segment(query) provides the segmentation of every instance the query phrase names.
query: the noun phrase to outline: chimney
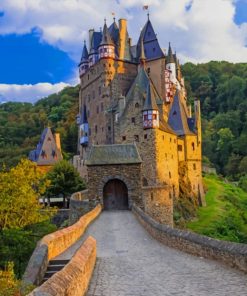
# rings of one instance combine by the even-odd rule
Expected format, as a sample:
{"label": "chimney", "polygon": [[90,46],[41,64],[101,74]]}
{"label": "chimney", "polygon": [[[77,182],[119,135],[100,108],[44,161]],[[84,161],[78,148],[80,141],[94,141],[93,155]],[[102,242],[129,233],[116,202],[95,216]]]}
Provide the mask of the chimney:
{"label": "chimney", "polygon": [[125,48],[127,32],[127,20],[125,19],[119,19],[119,35],[120,39],[119,46],[119,59],[124,59],[125,52]]}
{"label": "chimney", "polygon": [[58,150],[61,152],[61,146],[60,137],[60,133],[56,133],[54,134],[55,140],[55,142]]}
{"label": "chimney", "polygon": [[88,46],[90,52],[91,49],[92,38],[94,31],[94,29],[90,29],[89,32],[89,48]]}

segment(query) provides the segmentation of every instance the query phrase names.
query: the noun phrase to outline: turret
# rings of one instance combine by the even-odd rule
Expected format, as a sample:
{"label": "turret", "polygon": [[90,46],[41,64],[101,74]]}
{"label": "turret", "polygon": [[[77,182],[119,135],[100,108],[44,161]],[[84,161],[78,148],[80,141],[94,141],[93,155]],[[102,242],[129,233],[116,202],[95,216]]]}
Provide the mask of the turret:
{"label": "turret", "polygon": [[143,127],[144,129],[157,128],[159,127],[159,114],[158,107],[157,105],[153,87],[152,87],[150,82],[149,81],[147,88],[147,94],[146,99],[144,104],[143,113]]}
{"label": "turret", "polygon": [[100,60],[102,58],[115,58],[115,49],[114,42],[113,42],[106,24],[106,22],[105,22],[103,30],[102,40],[98,48],[99,56]]}
{"label": "turret", "polygon": [[169,46],[167,58],[166,63],[166,69],[170,71],[171,75],[170,76],[171,82],[176,83],[176,64],[174,59],[174,55],[173,55],[170,43],[169,41]]}
{"label": "turret", "polygon": [[145,67],[146,62],[146,58],[144,48],[143,38],[141,41],[140,48],[140,58],[139,56],[140,67]]}
{"label": "turret", "polygon": [[79,76],[82,76],[87,70],[89,66],[88,55],[88,51],[86,46],[86,42],[84,40],[84,46],[83,48],[81,60],[79,66]]}
{"label": "turret", "polygon": [[102,32],[96,32],[92,30],[90,30],[89,33],[89,39],[91,43],[90,44],[89,60],[89,67],[93,66],[98,60],[98,46],[99,46],[102,39]]}
{"label": "turret", "polygon": [[81,114],[80,131],[80,144],[85,147],[86,146],[88,145],[88,129],[89,131],[88,125],[87,114],[86,110],[86,106],[84,104],[83,109]]}

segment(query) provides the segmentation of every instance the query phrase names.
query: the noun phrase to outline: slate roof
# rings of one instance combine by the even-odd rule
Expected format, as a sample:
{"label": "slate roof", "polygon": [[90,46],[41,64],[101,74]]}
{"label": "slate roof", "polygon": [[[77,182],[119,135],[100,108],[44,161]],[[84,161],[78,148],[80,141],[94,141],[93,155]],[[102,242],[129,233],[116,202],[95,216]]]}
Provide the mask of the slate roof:
{"label": "slate roof", "polygon": [[31,151],[29,154],[29,159],[37,163],[37,165],[54,165],[55,163],[63,158],[61,152],[57,147],[56,143],[50,128],[48,127],[47,129],[46,127],[42,133],[40,140],[35,150]]}
{"label": "slate roof", "polygon": [[90,54],[92,54],[96,52],[97,52],[97,51],[102,39],[102,32],[93,32],[92,37],[91,43],[90,46]]}
{"label": "slate roof", "polygon": [[143,110],[143,111],[150,110],[158,110],[158,107],[156,101],[157,97],[154,91],[154,89],[150,82],[149,82],[147,86],[147,94],[144,105]]}
{"label": "slate roof", "polygon": [[109,31],[105,22],[103,29],[102,39],[100,45],[113,45],[114,47],[114,43],[112,39]]}
{"label": "slate roof", "polygon": [[87,62],[88,62],[88,51],[86,46],[86,42],[84,40],[84,44],[82,54],[80,63]]}
{"label": "slate roof", "polygon": [[170,110],[168,119],[168,123],[178,136],[186,135],[190,134],[193,135],[193,134],[189,128],[188,121],[188,120],[185,109],[180,99],[180,95],[179,91],[177,91],[174,97],[174,98],[171,109]]}
{"label": "slate roof", "polygon": [[112,39],[114,41],[115,45],[117,45],[119,40],[119,29],[115,21],[115,18],[114,21],[108,29]]}
{"label": "slate roof", "polygon": [[142,162],[140,155],[135,144],[115,144],[113,145],[102,145],[92,146],[89,155],[88,159],[86,161],[86,165],[90,166],[97,165],[102,165],[125,164],[138,164]]}
{"label": "slate roof", "polygon": [[148,20],[141,32],[137,45],[137,57],[138,61],[141,53],[141,40],[143,40],[145,53],[147,59],[155,59],[164,57],[164,54],[160,46],[157,38],[150,20],[148,18]]}
{"label": "slate roof", "polygon": [[166,61],[167,65],[169,63],[175,63],[175,61],[176,55],[174,58],[174,55],[173,55],[170,43],[169,41],[169,45],[167,59]]}

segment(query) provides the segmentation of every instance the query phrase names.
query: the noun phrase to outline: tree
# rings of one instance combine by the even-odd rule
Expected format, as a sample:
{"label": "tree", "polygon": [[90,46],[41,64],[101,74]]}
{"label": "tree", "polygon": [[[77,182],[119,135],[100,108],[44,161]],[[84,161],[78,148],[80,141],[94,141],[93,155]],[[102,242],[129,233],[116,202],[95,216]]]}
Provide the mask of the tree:
{"label": "tree", "polygon": [[46,184],[42,182],[41,174],[38,172],[36,164],[26,159],[22,159],[18,165],[8,171],[4,168],[0,173],[0,232],[2,229],[21,228],[47,219],[46,214],[41,214],[39,210],[41,207],[38,200],[40,194],[44,193]]}
{"label": "tree", "polygon": [[63,161],[58,162],[47,175],[47,180],[49,180],[50,184],[47,189],[46,191],[46,195],[49,196],[55,196],[62,195],[63,197],[64,205],[65,207],[65,202],[66,198],[69,200],[70,195],[75,192],[85,189],[85,184],[74,167],[68,162],[65,160],[61,160]]}

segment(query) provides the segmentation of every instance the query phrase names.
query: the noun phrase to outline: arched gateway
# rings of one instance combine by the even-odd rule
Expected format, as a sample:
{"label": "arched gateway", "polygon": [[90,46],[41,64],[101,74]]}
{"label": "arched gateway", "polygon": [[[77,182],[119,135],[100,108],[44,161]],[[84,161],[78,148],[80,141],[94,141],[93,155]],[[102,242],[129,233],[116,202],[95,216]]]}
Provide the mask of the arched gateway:
{"label": "arched gateway", "polygon": [[129,208],[128,197],[128,191],[127,187],[123,181],[117,179],[113,179],[113,180],[108,181],[105,185],[103,189],[103,201],[104,209],[107,210],[126,210]]}

